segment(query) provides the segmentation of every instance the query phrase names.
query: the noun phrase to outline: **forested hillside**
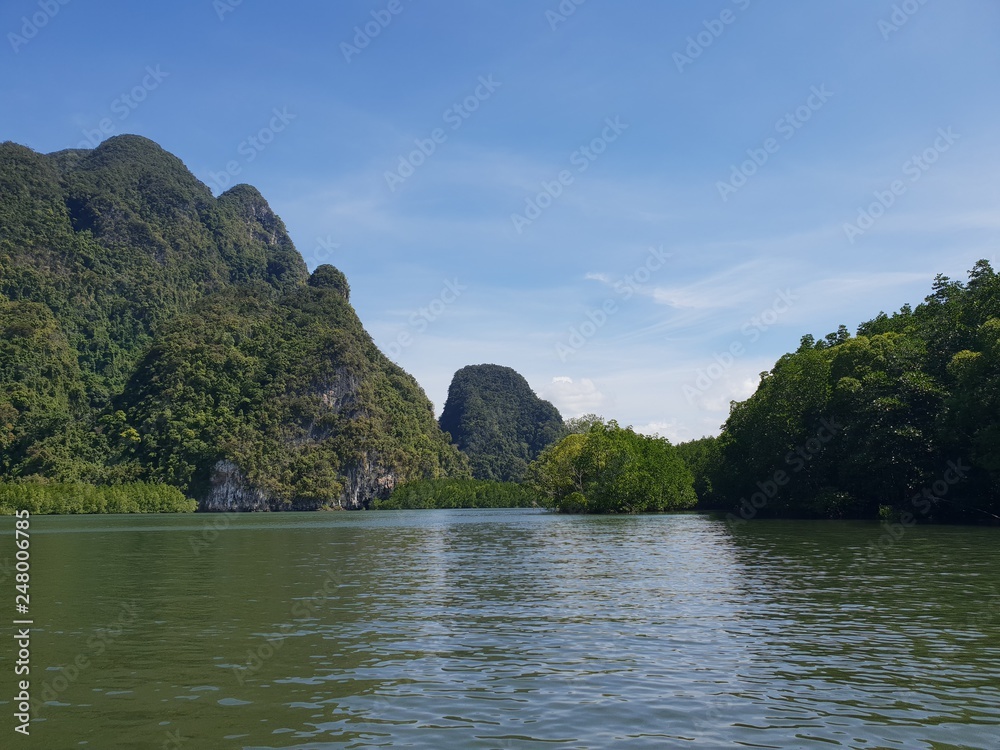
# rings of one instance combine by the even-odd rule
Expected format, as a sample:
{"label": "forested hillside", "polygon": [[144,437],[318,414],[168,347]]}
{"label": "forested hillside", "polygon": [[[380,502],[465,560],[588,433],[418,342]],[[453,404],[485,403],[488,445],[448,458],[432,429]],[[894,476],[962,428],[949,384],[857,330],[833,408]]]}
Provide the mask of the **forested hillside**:
{"label": "forested hillside", "polygon": [[498,481],[521,481],[529,464],[547,447],[566,433],[559,411],[550,403],[537,397],[524,377],[509,367],[487,364],[464,367],[456,373],[450,386],[447,401],[440,419],[441,429],[451,434],[453,440],[469,458],[475,479]]}
{"label": "forested hillside", "polygon": [[[0,150],[0,484],[48,482],[66,486],[164,483],[198,500],[204,509],[268,509],[366,506],[407,482],[443,478],[522,481],[530,463],[574,429],[513,370],[495,365],[470,366],[456,372],[439,425],[419,384],[377,350],[352,309],[347,278],[331,265],[309,272],[281,222],[255,188],[239,184],[217,198],[176,158],[143,137],[121,136],[90,149],[42,155],[8,142]],[[768,516],[877,517],[951,521],[998,521],[1000,516],[1000,277],[982,260],[962,283],[939,276],[924,303],[866,321],[853,336],[845,327],[818,340],[810,336],[776,363],[749,400],[735,404],[720,436],[676,446],[691,471],[701,507],[723,509],[742,519]]]}
{"label": "forested hillside", "polygon": [[721,436],[678,446],[693,471],[702,506],[729,509],[742,518],[788,515],[992,522],[1000,517],[1000,278],[986,261],[979,261],[965,283],[938,276],[931,293],[917,308],[906,306],[890,316],[883,313],[860,326],[853,337],[844,326],[823,338],[803,337],[798,350],[781,358],[763,378],[756,393],[746,401],[734,404]]}
{"label": "forested hillside", "polygon": [[176,158],[144,138],[121,135],[95,148],[42,155],[10,142],[0,147],[0,480],[111,483],[158,480],[179,488],[209,508],[268,509],[366,505],[405,480],[468,475],[467,462],[437,427],[429,400],[413,379],[380,354],[350,306],[348,282],[338,270],[323,265],[310,276],[282,223],[255,188],[239,184],[217,198]]}

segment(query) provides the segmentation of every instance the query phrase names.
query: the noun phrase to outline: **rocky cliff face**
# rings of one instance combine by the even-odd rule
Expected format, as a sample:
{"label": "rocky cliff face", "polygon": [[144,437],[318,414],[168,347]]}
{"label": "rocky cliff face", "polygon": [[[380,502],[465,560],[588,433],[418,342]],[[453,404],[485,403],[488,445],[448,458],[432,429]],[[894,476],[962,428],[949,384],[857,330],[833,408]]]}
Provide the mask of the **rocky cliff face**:
{"label": "rocky cliff face", "polygon": [[222,460],[216,463],[212,470],[208,490],[199,503],[199,510],[203,512],[254,512],[305,511],[321,509],[359,510],[368,507],[374,499],[388,497],[397,482],[397,476],[388,468],[380,465],[378,459],[373,456],[359,467],[347,470],[342,490],[325,501],[294,499],[289,502],[281,501],[250,481],[235,463],[229,460]]}
{"label": "rocky cliff face", "polygon": [[[300,511],[323,509],[359,510],[368,507],[374,500],[387,497],[400,480],[398,471],[375,452],[362,452],[356,457],[357,465],[343,468],[339,482],[330,484],[327,493],[321,497],[281,497],[252,482],[234,461],[227,459],[218,461],[212,468],[207,490],[200,501],[199,510],[206,512]],[[346,368],[340,368],[321,386],[315,387],[310,394],[320,404],[317,414],[294,439],[295,447],[313,451],[323,451],[324,442],[336,437],[336,429],[321,416],[351,415],[357,410],[362,379]]]}
{"label": "rocky cliff face", "polygon": [[[29,328],[19,323],[17,341],[37,335],[62,344],[58,359],[78,366],[57,368],[59,383],[37,377],[40,366],[0,367],[0,479],[22,477],[103,482],[139,479],[173,484],[212,511],[362,507],[409,479],[468,475],[468,464],[437,426],[430,403],[416,381],[378,351],[350,304],[350,287],[342,271],[323,265],[310,274],[281,221],[254,187],[238,184],[216,198],[179,160],[148,139],[121,135],[94,148],[43,155],[12,143],[0,144],[0,321],[35,309]],[[31,363],[25,344],[4,355]]]}
{"label": "rocky cliff face", "polygon": [[220,460],[212,469],[209,491],[199,504],[199,510],[213,512],[256,511],[267,511],[272,509],[272,499],[263,491],[249,482],[236,464],[228,460]]}
{"label": "rocky cliff face", "polygon": [[340,507],[347,509],[361,509],[369,506],[374,499],[383,499],[389,496],[399,480],[398,474],[382,464],[376,456],[366,456],[359,467],[348,469],[346,473],[346,480],[344,488],[338,500]]}
{"label": "rocky cliff face", "polygon": [[[413,379],[384,357],[365,333],[347,299],[337,270],[320,266],[311,281],[270,299],[240,288],[208,299],[162,332],[120,401],[128,425],[146,438],[135,448],[145,465],[169,483],[183,483],[205,510],[301,510],[338,507],[352,509],[367,507],[374,499],[386,496],[397,483],[413,479],[467,474],[461,455],[435,423],[430,402]],[[179,445],[171,435],[188,435]],[[317,275],[335,283],[315,283]]]}

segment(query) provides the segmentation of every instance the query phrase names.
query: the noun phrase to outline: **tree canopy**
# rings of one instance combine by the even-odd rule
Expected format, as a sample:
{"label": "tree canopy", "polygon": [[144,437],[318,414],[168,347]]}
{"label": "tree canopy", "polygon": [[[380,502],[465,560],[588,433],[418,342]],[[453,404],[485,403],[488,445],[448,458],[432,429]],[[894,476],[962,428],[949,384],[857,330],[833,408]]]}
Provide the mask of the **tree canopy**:
{"label": "tree canopy", "polygon": [[606,513],[632,513],[674,511],[692,508],[697,503],[692,474],[676,449],[666,439],[638,434],[630,428],[623,428],[613,421],[606,423],[598,421],[593,424],[588,433],[573,433],[544,451],[528,470],[529,484],[559,510],[565,512]]}
{"label": "tree canopy", "polygon": [[[679,446],[695,474],[703,506],[739,511],[742,516],[791,515],[870,518],[907,513],[927,521],[995,521],[1000,514],[1000,279],[987,261],[978,261],[964,284],[938,275],[930,295],[915,309],[908,305],[892,315],[881,314],[859,326],[853,337],[845,327],[820,339],[804,335],[797,350],[780,358],[748,400],[733,405],[720,437]],[[781,472],[787,481],[779,486],[773,479]]]}
{"label": "tree canopy", "polygon": [[536,395],[524,377],[509,367],[488,364],[465,367],[456,373],[449,389],[448,398],[439,422],[442,430],[450,433],[455,444],[469,457],[473,478],[496,481],[522,481],[529,463],[546,447],[563,436],[565,432],[562,419],[556,407]]}
{"label": "tree canopy", "polygon": [[468,463],[438,428],[429,400],[414,379],[381,355],[349,304],[350,289],[343,272],[323,265],[310,274],[281,221],[254,187],[238,184],[217,198],[176,158],[145,138],[120,135],[95,148],[43,155],[12,143],[0,144],[0,377],[0,479],[108,485],[136,481],[163,482],[205,502],[212,493],[216,467],[234,465],[248,492],[262,494],[271,508],[367,505],[374,497],[387,496],[395,484],[421,478],[468,475]]}

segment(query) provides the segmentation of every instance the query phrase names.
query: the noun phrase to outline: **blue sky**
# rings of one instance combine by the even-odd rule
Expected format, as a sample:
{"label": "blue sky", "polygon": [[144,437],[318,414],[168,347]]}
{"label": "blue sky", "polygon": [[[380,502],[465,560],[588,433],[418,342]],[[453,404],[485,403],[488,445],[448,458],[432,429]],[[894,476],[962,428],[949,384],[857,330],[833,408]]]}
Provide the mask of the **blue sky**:
{"label": "blue sky", "polygon": [[282,218],[311,268],[326,261],[346,271],[359,315],[376,342],[420,381],[440,412],[453,371],[467,364],[494,362],[514,367],[568,416],[593,411],[677,440],[717,433],[731,401],[751,394],[760,374],[808,332],[818,336],[925,297],[936,272],[963,279],[977,258],[997,259],[999,244],[1000,6],[993,0],[845,0],[811,3],[716,0],[712,2],[505,0],[292,2],[184,0],[168,3],[8,0],[0,11],[0,136],[46,153],[126,132],[152,137],[215,189],[245,181],[258,187]]}

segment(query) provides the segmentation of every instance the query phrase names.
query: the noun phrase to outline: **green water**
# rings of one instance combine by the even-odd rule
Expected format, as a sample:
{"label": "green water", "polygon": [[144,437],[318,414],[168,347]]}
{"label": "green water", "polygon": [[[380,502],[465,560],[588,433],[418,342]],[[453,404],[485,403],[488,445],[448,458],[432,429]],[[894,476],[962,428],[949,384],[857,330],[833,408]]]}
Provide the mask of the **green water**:
{"label": "green water", "polygon": [[[756,522],[732,529],[700,514],[652,517],[564,517],[532,511],[424,511],[418,512],[156,517],[37,517],[32,519],[32,693],[44,697],[28,740],[12,732],[13,646],[0,646],[0,748],[184,748],[723,748],[1000,748],[1000,529],[914,527],[869,561],[869,545],[884,535],[877,524],[825,522]],[[12,519],[1,520],[0,561],[13,559]],[[13,619],[14,580],[4,572],[2,585],[6,629]]]}

